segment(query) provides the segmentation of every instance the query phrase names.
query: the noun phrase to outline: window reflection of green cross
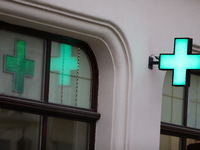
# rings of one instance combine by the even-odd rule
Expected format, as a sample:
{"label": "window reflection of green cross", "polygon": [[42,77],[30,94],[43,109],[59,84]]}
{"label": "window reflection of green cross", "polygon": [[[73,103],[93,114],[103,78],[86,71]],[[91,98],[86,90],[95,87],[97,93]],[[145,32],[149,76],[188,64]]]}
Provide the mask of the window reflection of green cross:
{"label": "window reflection of green cross", "polygon": [[70,71],[72,70],[76,70],[78,69],[78,65],[76,57],[71,57],[71,46],[66,44],[62,44],[61,42],[60,57],[55,58],[51,58],[51,66],[50,70],[53,71],[58,71],[60,73],[59,76],[59,85],[70,85]]}
{"label": "window reflection of green cross", "polygon": [[192,54],[192,39],[188,38],[177,38],[175,39],[174,54],[161,54],[160,57],[160,61],[159,68],[162,70],[173,70],[173,85],[180,86],[189,86],[190,78],[190,74],[189,70],[195,70],[200,69],[200,55],[194,54]]}
{"label": "window reflection of green cross", "polygon": [[17,40],[16,47],[16,56],[5,55],[5,63],[4,70],[7,72],[14,73],[14,91],[22,93],[24,89],[24,76],[28,76],[33,77],[34,73],[34,61],[25,59],[25,41]]}

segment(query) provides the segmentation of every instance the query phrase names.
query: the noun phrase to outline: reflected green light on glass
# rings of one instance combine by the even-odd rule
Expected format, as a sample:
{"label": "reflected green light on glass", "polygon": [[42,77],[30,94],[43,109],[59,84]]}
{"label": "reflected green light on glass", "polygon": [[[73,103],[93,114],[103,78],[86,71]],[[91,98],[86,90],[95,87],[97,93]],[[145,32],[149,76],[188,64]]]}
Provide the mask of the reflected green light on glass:
{"label": "reflected green light on glass", "polygon": [[59,76],[59,85],[70,85],[70,74],[71,70],[76,70],[78,69],[78,65],[77,58],[75,57],[71,57],[71,46],[66,44],[61,44],[60,55],[60,57],[52,58],[51,59],[51,65],[50,70],[53,71],[58,71],[60,73]]}
{"label": "reflected green light on glass", "polygon": [[34,73],[34,61],[25,59],[25,41],[23,41],[17,40],[16,47],[16,56],[5,55],[5,64],[4,71],[12,73],[14,73],[15,77],[14,84],[14,91],[22,93],[24,89],[24,78],[25,74],[27,76],[33,77]]}
{"label": "reflected green light on glass", "polygon": [[167,70],[171,69],[174,70],[173,75],[173,85],[186,85],[186,73],[187,69],[191,70],[196,69],[200,69],[200,55],[196,55],[188,54],[188,39],[175,39],[175,45],[174,54],[167,55],[163,54],[160,55],[160,69],[163,70]]}

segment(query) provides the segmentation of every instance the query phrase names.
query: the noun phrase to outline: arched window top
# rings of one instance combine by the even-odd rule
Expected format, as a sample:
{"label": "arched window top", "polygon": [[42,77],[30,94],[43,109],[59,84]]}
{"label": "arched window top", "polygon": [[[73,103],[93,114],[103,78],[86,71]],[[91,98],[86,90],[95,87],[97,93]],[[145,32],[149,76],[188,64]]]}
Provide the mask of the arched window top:
{"label": "arched window top", "polygon": [[98,80],[98,71],[96,61],[90,48],[86,43],[65,37],[49,34],[49,33],[32,30],[25,28],[23,29],[19,27],[6,24],[5,27],[3,22],[0,30],[1,42],[0,40],[1,56],[4,61],[1,69],[1,73],[3,85],[0,89],[0,94],[25,98],[29,99],[38,100],[54,103],[96,110],[97,88]]}

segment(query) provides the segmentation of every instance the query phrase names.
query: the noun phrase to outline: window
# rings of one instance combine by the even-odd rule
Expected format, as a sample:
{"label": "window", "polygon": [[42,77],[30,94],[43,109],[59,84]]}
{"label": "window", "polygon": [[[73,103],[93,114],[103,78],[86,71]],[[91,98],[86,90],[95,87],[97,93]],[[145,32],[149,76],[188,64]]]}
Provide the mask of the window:
{"label": "window", "polygon": [[95,125],[96,121],[101,117],[97,110],[98,73],[97,64],[94,55],[88,45],[81,41],[65,37],[31,29],[8,24],[0,21],[0,110],[0,147],[6,150],[54,150],[90,150],[94,149]]}
{"label": "window", "polygon": [[191,76],[191,82],[189,88],[171,86],[172,80],[172,72],[168,71],[166,74],[163,88],[162,107],[161,127],[160,146],[160,150],[193,150],[200,149],[200,94],[200,79],[199,72],[194,72]]}

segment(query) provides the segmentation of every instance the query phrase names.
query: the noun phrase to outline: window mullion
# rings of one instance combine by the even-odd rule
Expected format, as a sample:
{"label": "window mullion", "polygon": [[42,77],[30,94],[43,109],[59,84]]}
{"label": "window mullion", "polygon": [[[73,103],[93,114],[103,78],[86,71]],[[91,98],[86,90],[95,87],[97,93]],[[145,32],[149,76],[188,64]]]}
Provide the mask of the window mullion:
{"label": "window mullion", "polygon": [[[43,100],[46,102],[48,102],[49,92],[49,83],[50,67],[50,58],[51,46],[51,42],[49,39],[45,40],[44,45],[45,50],[44,61],[43,60],[45,69],[44,76],[44,83],[43,90],[44,92],[43,97],[44,95]],[[40,130],[41,134],[41,145],[40,150],[46,150],[47,133],[47,119],[48,119],[47,115],[43,115],[42,117],[41,132]]]}
{"label": "window mullion", "polygon": [[89,146],[89,150],[94,150],[95,144],[94,146],[95,140],[95,136],[96,130],[95,132],[96,126],[96,122],[92,121],[90,124],[89,130],[90,134],[89,132],[89,139],[88,137],[89,143],[88,142]]}
{"label": "window mullion", "polygon": [[188,110],[188,87],[185,87],[184,90],[184,102],[183,115],[183,126],[185,126],[186,128],[187,124],[187,120]]}
{"label": "window mullion", "polygon": [[45,114],[42,118],[42,125],[41,129],[42,127],[41,133],[41,137],[42,135],[41,140],[41,149],[39,150],[46,150],[46,143],[47,139],[46,141],[47,135],[47,120],[48,118]]}
{"label": "window mullion", "polygon": [[51,52],[51,42],[48,38],[45,43],[45,53],[46,51],[45,60],[45,66],[44,64],[45,68],[45,81],[44,81],[45,83],[43,89],[44,87],[44,101],[47,102],[48,102],[49,92],[49,84],[50,68],[50,60],[51,56],[50,58]]}
{"label": "window mullion", "polygon": [[186,145],[187,147],[186,143],[187,145],[186,140],[186,138],[184,137],[182,138],[181,139],[181,150],[186,150]]}

